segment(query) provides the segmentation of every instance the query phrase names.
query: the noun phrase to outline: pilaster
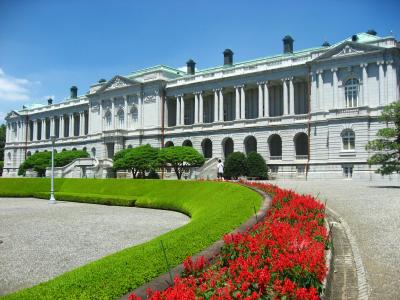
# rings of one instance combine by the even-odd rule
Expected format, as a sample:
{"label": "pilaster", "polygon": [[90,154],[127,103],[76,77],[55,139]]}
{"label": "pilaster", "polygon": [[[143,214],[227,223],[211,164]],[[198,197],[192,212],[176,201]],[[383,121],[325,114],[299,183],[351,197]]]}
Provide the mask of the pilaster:
{"label": "pilaster", "polygon": [[240,118],[240,86],[235,86],[235,120],[239,120]]}
{"label": "pilaster", "polygon": [[282,78],[283,90],[283,115],[288,115],[288,93],[287,82],[287,78],[283,79]]}
{"label": "pilaster", "polygon": [[245,87],[243,84],[240,88],[240,103],[241,109],[240,107],[241,115],[241,119],[245,119],[246,118],[245,113],[245,106],[246,108],[245,101]]}
{"label": "pilaster", "polygon": [[264,82],[259,82],[257,83],[258,87],[258,117],[261,118],[264,116],[264,111],[263,107],[264,103],[264,93],[263,89],[264,85]]}
{"label": "pilaster", "polygon": [[221,89],[223,88],[219,89],[218,94],[219,92],[219,121],[223,122],[224,120],[224,102],[223,93],[223,89]]}
{"label": "pilaster", "polygon": [[269,83],[267,80],[264,84],[264,115],[265,117],[269,117]]}
{"label": "pilaster", "polygon": [[338,85],[338,79],[337,74],[338,68],[332,68],[331,70],[333,79],[332,82],[332,107],[335,109],[340,108],[339,102]]}
{"label": "pilaster", "polygon": [[293,83],[294,77],[290,77],[289,80],[289,103],[290,103],[289,107],[290,115],[294,115],[295,114],[294,105],[294,85]]}

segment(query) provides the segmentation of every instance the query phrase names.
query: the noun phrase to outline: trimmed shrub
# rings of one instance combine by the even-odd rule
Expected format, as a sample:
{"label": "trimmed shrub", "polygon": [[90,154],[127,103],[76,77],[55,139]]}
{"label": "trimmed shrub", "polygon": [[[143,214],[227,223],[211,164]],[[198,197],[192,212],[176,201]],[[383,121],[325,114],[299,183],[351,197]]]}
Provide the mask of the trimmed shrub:
{"label": "trimmed shrub", "polygon": [[243,176],[247,175],[247,163],[246,156],[241,152],[232,152],[227,158],[225,162],[224,171],[224,177],[230,178],[237,179],[241,176]]}
{"label": "trimmed shrub", "polygon": [[248,171],[247,176],[250,177],[254,177],[258,179],[267,179],[268,177],[268,170],[267,165],[264,159],[259,153],[255,152],[250,152],[247,157],[247,165]]}
{"label": "trimmed shrub", "polygon": [[89,153],[85,151],[78,150],[74,150],[72,151],[64,151],[55,154],[54,161],[55,167],[61,167],[65,166],[69,164],[76,159],[81,158],[85,158],[89,157]]}
{"label": "trimmed shrub", "polygon": [[32,169],[38,173],[38,177],[43,177],[45,176],[46,168],[50,166],[51,162],[51,152],[37,152],[31,156],[26,159],[20,166],[18,171],[18,175],[25,175],[27,169]]}

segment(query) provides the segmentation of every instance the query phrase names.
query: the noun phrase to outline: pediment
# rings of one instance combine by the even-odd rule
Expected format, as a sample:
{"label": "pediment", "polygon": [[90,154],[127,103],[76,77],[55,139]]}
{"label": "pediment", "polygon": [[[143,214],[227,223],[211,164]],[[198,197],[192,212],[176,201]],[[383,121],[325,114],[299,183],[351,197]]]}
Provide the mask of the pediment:
{"label": "pediment", "polygon": [[11,111],[11,112],[7,114],[5,118],[6,120],[16,118],[20,116],[20,114],[19,114],[15,111]]}
{"label": "pediment", "polygon": [[138,84],[139,82],[132,80],[129,79],[122,76],[117,75],[110,80],[103,86],[98,90],[94,93],[99,93],[118,89],[123,88],[134,85]]}
{"label": "pediment", "polygon": [[322,60],[339,58],[352,56],[369,53],[370,52],[374,52],[384,50],[384,48],[376,46],[359,43],[355,42],[351,42],[347,41],[336,46],[326,52],[318,57],[314,61]]}

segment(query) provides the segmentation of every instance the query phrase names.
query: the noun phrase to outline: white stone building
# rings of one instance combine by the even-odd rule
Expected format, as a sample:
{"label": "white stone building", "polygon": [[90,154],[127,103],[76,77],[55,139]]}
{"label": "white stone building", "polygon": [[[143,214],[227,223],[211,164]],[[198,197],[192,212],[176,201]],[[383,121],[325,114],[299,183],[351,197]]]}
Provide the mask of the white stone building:
{"label": "white stone building", "polygon": [[284,49],[283,54],[237,63],[233,63],[233,52],[228,49],[224,51],[224,64],[218,67],[197,71],[193,60],[187,61],[187,72],[162,65],[134,72],[126,76],[116,76],[108,81],[102,80],[91,86],[87,93],[78,97],[76,87],[72,87],[70,98],[63,102],[12,111],[7,115],[7,135],[5,153],[4,176],[9,177],[17,176],[18,167],[26,157],[36,152],[51,149],[50,135],[56,137],[56,150],[85,149],[91,154],[93,163],[98,168],[89,176],[105,176],[114,153],[123,148],[147,144],[158,147],[173,145],[191,145],[208,158],[225,157],[233,151],[258,151],[266,160],[272,173],[278,177],[303,177],[307,172],[308,178],[355,178],[370,179],[375,177],[374,167],[369,167],[366,162],[370,154],[365,149],[366,143],[375,137],[377,130],[383,126],[377,118],[386,104],[399,100],[400,58],[400,44],[393,36],[381,37],[367,33],[360,33],[333,45],[325,43],[320,47],[293,52],[293,40],[289,35],[283,39]]}

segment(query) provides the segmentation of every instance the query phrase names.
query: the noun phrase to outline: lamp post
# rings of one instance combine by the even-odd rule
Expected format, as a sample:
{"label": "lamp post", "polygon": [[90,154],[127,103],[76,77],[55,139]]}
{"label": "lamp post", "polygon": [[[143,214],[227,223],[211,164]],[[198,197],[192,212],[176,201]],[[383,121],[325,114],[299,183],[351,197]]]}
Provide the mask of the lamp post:
{"label": "lamp post", "polygon": [[50,195],[49,204],[55,204],[56,202],[54,195],[54,152],[55,138],[56,140],[55,136],[51,136],[52,149],[51,162],[51,188]]}

